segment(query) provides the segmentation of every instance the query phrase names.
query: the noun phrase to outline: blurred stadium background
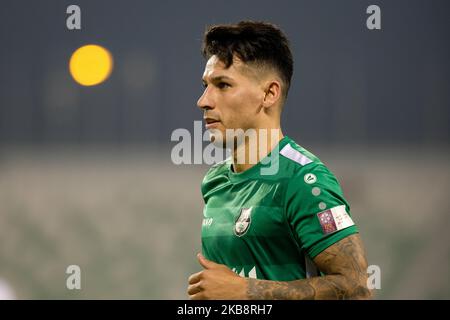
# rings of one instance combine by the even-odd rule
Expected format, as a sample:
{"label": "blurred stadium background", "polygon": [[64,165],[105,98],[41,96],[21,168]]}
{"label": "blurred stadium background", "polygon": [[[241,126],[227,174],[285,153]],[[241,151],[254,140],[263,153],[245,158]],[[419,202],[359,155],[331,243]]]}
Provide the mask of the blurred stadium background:
{"label": "blurred stadium background", "polygon": [[[199,186],[207,165],[174,165],[170,158],[172,131],[177,128],[193,129],[193,121],[202,119],[195,103],[202,90],[200,78],[205,64],[199,52],[205,25],[249,19],[270,21],[281,26],[291,40],[295,57],[294,79],[283,119],[285,133],[316,154],[332,169],[340,180],[367,247],[369,264],[381,266],[381,288],[375,296],[382,299],[450,299],[450,234],[450,151],[450,86],[449,1],[376,1],[382,11],[382,30],[371,31],[366,28],[366,9],[372,1],[226,1],[161,2],[141,1],[7,1],[1,3],[0,18],[0,295],[22,299],[89,298],[186,299],[186,277],[200,269],[194,256],[200,249],[200,228],[202,217],[202,202]],[[114,60],[114,69],[106,81],[96,86],[84,87],[73,81],[68,69],[69,57],[78,48],[92,42],[110,50]],[[66,267],[72,264],[80,265],[82,274],[82,290],[66,289]],[[66,29],[66,9],[72,3],[81,7],[81,30]]]}

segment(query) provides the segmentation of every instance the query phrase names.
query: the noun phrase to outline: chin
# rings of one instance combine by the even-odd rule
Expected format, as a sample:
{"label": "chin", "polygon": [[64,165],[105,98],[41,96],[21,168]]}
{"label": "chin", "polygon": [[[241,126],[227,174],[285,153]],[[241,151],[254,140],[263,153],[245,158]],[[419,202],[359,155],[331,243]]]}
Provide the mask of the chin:
{"label": "chin", "polygon": [[226,139],[224,135],[220,130],[216,129],[210,129],[209,132],[209,139],[212,144],[217,147],[225,149],[226,147]]}

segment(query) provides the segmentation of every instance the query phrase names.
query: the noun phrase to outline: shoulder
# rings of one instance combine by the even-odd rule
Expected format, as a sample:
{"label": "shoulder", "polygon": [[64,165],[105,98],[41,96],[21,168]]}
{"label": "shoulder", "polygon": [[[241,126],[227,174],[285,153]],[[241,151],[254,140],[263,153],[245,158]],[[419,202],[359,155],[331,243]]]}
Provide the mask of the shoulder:
{"label": "shoulder", "polygon": [[310,188],[315,186],[320,187],[339,187],[339,184],[335,176],[323,162],[315,155],[292,140],[290,140],[280,151],[280,161],[284,169],[289,177],[288,182],[290,190],[296,190],[305,188],[309,190]]}
{"label": "shoulder", "polygon": [[[331,210],[337,215],[349,214],[350,210],[349,204],[345,198],[344,194],[339,182],[333,173],[316,157],[313,154],[298,146],[293,148],[312,161],[301,164],[289,158],[293,167],[291,176],[287,183],[285,195],[285,204],[288,217],[294,219],[307,216],[313,216],[327,209]],[[297,153],[296,158],[300,157]],[[316,225],[319,221],[315,221]]]}
{"label": "shoulder", "polygon": [[280,161],[284,168],[289,174],[290,178],[294,178],[300,176],[309,172],[321,172],[330,171],[328,169],[318,157],[308,150],[301,146],[291,139],[289,139],[287,144],[282,147],[279,152],[280,156]]}

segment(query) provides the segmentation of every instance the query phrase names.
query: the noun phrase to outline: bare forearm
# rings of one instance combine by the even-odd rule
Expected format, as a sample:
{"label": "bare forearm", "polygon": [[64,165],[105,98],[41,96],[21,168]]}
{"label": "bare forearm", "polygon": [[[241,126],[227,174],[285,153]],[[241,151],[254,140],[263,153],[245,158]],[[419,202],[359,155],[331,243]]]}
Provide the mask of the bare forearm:
{"label": "bare forearm", "polygon": [[249,279],[247,285],[247,294],[250,299],[362,299],[367,299],[371,297],[371,293],[367,286],[367,263],[362,242],[358,234],[353,234],[343,239],[326,249],[315,258],[314,262],[319,269],[327,275],[318,277],[284,282],[280,281],[273,281]]}
{"label": "bare forearm", "polygon": [[300,300],[327,299],[365,299],[370,298],[370,292],[365,285],[360,281],[353,281],[342,275],[327,275],[324,276],[292,281],[275,281],[248,279],[247,293],[249,298],[253,300],[265,299]]}

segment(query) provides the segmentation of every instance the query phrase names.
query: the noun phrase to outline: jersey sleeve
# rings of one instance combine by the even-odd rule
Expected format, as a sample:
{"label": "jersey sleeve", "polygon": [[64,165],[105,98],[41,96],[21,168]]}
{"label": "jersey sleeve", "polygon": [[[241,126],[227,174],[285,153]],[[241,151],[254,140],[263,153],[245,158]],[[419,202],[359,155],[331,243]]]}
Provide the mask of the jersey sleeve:
{"label": "jersey sleeve", "polygon": [[344,197],[339,183],[333,174],[322,164],[312,163],[301,168],[298,173],[293,176],[288,183],[285,202],[285,207],[286,217],[296,239],[300,246],[308,255],[312,259],[328,247],[351,234],[357,233],[358,230],[350,215],[350,209],[348,204]]}

